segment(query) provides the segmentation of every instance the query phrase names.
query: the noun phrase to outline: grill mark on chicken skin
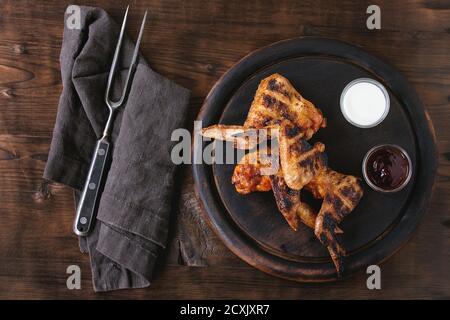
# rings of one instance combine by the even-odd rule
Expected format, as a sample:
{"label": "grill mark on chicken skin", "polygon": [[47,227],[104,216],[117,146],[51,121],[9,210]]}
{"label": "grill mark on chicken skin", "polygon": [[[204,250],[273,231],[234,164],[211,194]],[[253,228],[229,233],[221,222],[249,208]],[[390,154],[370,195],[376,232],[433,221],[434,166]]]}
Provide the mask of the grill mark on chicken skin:
{"label": "grill mark on chicken skin", "polygon": [[301,138],[301,135],[295,136],[286,135],[286,130],[281,129],[279,133],[279,145],[281,166],[283,169],[285,181],[289,187],[296,190],[300,190],[313,179],[316,173],[326,166],[327,162],[327,158],[324,152],[325,150],[325,144],[318,142],[312,146],[305,140]]}
{"label": "grill mark on chicken skin", "polygon": [[285,185],[280,177],[274,175],[269,177],[270,179],[271,185],[276,201],[278,208],[291,228],[296,231],[298,227],[298,218],[295,211],[294,204],[299,196],[296,192],[288,192]]}
{"label": "grill mark on chicken skin", "polygon": [[343,195],[348,199],[350,200],[352,205],[356,206],[358,203],[360,199],[359,195],[355,189],[350,187],[343,187],[341,191],[342,195]]}
{"label": "grill mark on chicken skin", "polygon": [[299,135],[301,131],[301,128],[294,126],[286,125],[284,128],[285,134],[286,136],[291,138],[292,137]]}
{"label": "grill mark on chicken skin", "polygon": [[313,179],[312,183],[306,186],[306,189],[313,190],[313,194],[323,199],[322,205],[317,217],[314,231],[316,236],[328,249],[335,265],[339,275],[343,273],[343,259],[345,252],[336,235],[332,230],[349,214],[350,214],[359,202],[363,194],[363,190],[361,184],[360,179],[350,175],[344,175],[328,168],[321,172]]}
{"label": "grill mark on chicken skin", "polygon": [[299,220],[306,225],[313,229],[315,225],[316,215],[309,205],[301,201],[300,196],[300,191],[291,189],[287,186],[284,180],[282,171],[281,170],[275,175],[271,175],[270,178],[272,188],[276,202],[278,208],[291,228],[297,232]]}
{"label": "grill mark on chicken skin", "polygon": [[[273,74],[260,82],[246,120],[243,127],[260,128],[266,126],[275,124],[280,119],[284,119],[289,125],[299,127],[304,138],[308,139],[319,129],[326,126],[326,122],[320,110],[315,107],[311,102],[303,98],[286,78],[278,74]],[[262,121],[261,116],[264,118]]]}
{"label": "grill mark on chicken skin", "polygon": [[278,103],[280,104],[284,104],[283,103],[278,101],[276,98],[269,95],[264,94],[263,97],[263,102],[264,106],[271,108],[277,107]]}
{"label": "grill mark on chicken skin", "polygon": [[289,98],[290,98],[290,94],[289,93],[284,87],[281,83],[277,82],[278,81],[274,78],[273,78],[269,80],[267,88],[272,91],[275,92],[277,92]]}
{"label": "grill mark on chicken skin", "polygon": [[296,121],[295,120],[292,116],[288,109],[288,105],[285,103],[276,98],[276,97],[265,94],[263,96],[263,105],[268,108],[274,109],[278,111],[284,119],[286,119],[292,122]]}

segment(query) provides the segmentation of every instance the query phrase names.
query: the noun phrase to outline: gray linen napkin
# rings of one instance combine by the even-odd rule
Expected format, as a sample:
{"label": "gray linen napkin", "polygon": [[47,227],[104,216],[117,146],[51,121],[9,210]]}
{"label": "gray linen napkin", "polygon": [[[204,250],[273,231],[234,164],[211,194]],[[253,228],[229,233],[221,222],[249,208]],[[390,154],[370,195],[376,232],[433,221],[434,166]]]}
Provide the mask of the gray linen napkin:
{"label": "gray linen napkin", "polygon": [[[126,104],[121,109],[115,120],[112,135],[113,153],[111,165],[99,206],[96,225],[90,236],[80,239],[81,250],[90,252],[94,291],[104,291],[125,288],[145,287],[149,285],[155,262],[161,250],[165,247],[174,186],[175,165],[171,162],[170,153],[173,143],[169,140],[173,130],[184,125],[190,92],[152,71],[141,56],[138,62]],[[60,58],[63,87],[44,178],[68,185],[78,192],[82,189],[96,140],[100,138],[107,118],[107,107],[104,102],[104,92],[111,62],[119,31],[119,27],[106,12],[99,8],[81,7],[81,29],[69,29],[66,24]],[[115,81],[114,90],[116,97],[120,92],[134,46],[127,37],[123,44],[118,76]]]}

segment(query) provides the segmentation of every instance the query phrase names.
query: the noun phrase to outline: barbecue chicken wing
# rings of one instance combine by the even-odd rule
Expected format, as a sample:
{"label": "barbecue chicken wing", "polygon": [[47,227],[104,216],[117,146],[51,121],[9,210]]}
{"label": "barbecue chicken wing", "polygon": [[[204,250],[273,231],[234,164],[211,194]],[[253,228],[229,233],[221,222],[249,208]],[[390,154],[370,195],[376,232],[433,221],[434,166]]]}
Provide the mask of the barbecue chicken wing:
{"label": "barbecue chicken wing", "polygon": [[327,158],[325,152],[325,145],[319,142],[312,146],[305,140],[304,140],[296,127],[292,128],[283,127],[279,129],[279,152],[281,167],[283,168],[284,178],[286,183],[291,189],[300,190],[313,179],[315,175],[325,167],[327,163]]}
{"label": "barbecue chicken wing", "polygon": [[202,135],[206,137],[228,141],[232,141],[237,148],[244,149],[250,149],[254,147],[257,140],[250,141],[251,137],[255,136],[256,130],[245,130],[248,129],[258,129],[274,127],[282,127],[293,131],[298,138],[310,139],[315,132],[326,126],[326,121],[322,114],[322,112],[309,101],[303,98],[293,87],[287,79],[278,74],[274,74],[262,80],[257,90],[245,122],[243,126],[229,125],[213,125],[202,130]]}
{"label": "barbecue chicken wing", "polygon": [[326,127],[326,122],[320,110],[315,107],[313,103],[303,98],[291,84],[287,79],[279,74],[273,74],[260,82],[246,120],[244,124],[245,128],[261,128],[272,125],[278,125],[283,121],[283,127],[294,127],[299,128],[301,136],[307,140],[322,127]]}
{"label": "barbecue chicken wing", "polygon": [[339,274],[343,272],[343,267],[342,258],[345,254],[344,250],[337,239],[335,231],[339,224],[358,204],[363,195],[363,190],[359,178],[349,175],[345,175],[332,170],[327,168],[317,174],[309,184],[305,186],[305,189],[310,190],[315,197],[323,199],[322,205],[315,222],[314,232],[316,236],[328,250]]}

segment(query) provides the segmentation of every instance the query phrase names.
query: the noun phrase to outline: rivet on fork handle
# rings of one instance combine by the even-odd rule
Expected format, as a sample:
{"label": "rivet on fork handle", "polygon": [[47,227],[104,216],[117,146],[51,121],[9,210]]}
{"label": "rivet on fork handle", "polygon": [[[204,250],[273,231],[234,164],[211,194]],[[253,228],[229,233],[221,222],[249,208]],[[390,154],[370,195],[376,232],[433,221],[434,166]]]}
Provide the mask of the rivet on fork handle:
{"label": "rivet on fork handle", "polygon": [[105,137],[97,142],[86,182],[84,186],[77,210],[77,219],[75,220],[74,231],[78,236],[86,236],[92,228],[92,223],[98,208],[98,197],[102,190],[104,182],[102,178],[107,164],[109,160],[110,148],[110,144]]}

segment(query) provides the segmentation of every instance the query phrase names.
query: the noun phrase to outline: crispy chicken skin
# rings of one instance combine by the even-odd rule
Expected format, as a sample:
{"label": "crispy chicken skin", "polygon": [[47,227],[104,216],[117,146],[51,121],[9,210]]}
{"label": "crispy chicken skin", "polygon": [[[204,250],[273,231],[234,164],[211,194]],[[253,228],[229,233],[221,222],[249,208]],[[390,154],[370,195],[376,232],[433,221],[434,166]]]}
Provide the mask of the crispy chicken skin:
{"label": "crispy chicken skin", "polygon": [[302,137],[307,140],[322,127],[326,127],[326,122],[320,110],[315,107],[313,103],[303,98],[287,79],[279,74],[274,74],[262,80],[259,85],[245,122],[243,127],[250,128],[262,128],[271,125],[279,124],[283,120],[283,127],[295,127],[299,129]]}
{"label": "crispy chicken skin", "polygon": [[300,191],[289,188],[285,182],[281,169],[277,174],[269,177],[276,202],[278,208],[292,229],[297,231],[299,220],[311,228],[314,229],[316,218],[317,215],[309,205],[301,201],[300,195]]}
{"label": "crispy chicken skin", "polygon": [[249,141],[249,137],[253,136],[255,131],[245,129],[258,129],[274,127],[281,127],[294,130],[296,135],[307,140],[311,138],[313,134],[321,128],[326,127],[326,121],[322,114],[322,112],[309,101],[303,98],[295,89],[286,78],[278,74],[274,74],[262,80],[257,90],[245,122],[243,126],[229,125],[213,125],[202,130],[202,135],[206,137],[228,141],[232,141],[237,148],[244,149],[250,149],[255,146],[254,141]]}
{"label": "crispy chicken skin", "polygon": [[279,151],[281,167],[283,168],[284,178],[287,185],[294,190],[300,190],[313,179],[315,175],[325,167],[327,163],[327,158],[325,152],[325,145],[319,142],[312,146],[305,140],[301,136],[300,132],[295,127],[293,128],[281,127],[279,133]]}
{"label": "crispy chicken skin", "polygon": [[328,250],[339,274],[343,272],[343,267],[342,258],[346,253],[340,244],[335,232],[339,224],[358,204],[363,195],[363,190],[361,184],[360,179],[350,175],[345,175],[327,168],[317,175],[305,188],[311,191],[315,197],[323,199],[322,205],[315,222],[314,232],[316,236]]}
{"label": "crispy chicken skin", "polygon": [[261,168],[265,166],[259,155],[259,152],[248,152],[245,156],[241,158],[238,165],[235,167],[234,172],[232,178],[232,182],[234,185],[237,192],[241,194],[248,194],[257,191],[271,191],[271,185],[270,176],[261,174]]}
{"label": "crispy chicken skin", "polygon": [[248,129],[241,126],[230,126],[216,125],[204,129],[202,134],[206,137],[233,142],[234,147],[242,149],[252,149],[256,147],[259,140],[268,136],[273,137],[278,137],[280,163],[283,168],[284,177],[285,181],[290,188],[297,190],[301,190],[327,163],[327,158],[325,152],[325,144],[318,142],[312,146],[304,139],[301,130],[296,127],[286,127],[278,125],[269,126],[266,136],[255,138],[255,129]]}

